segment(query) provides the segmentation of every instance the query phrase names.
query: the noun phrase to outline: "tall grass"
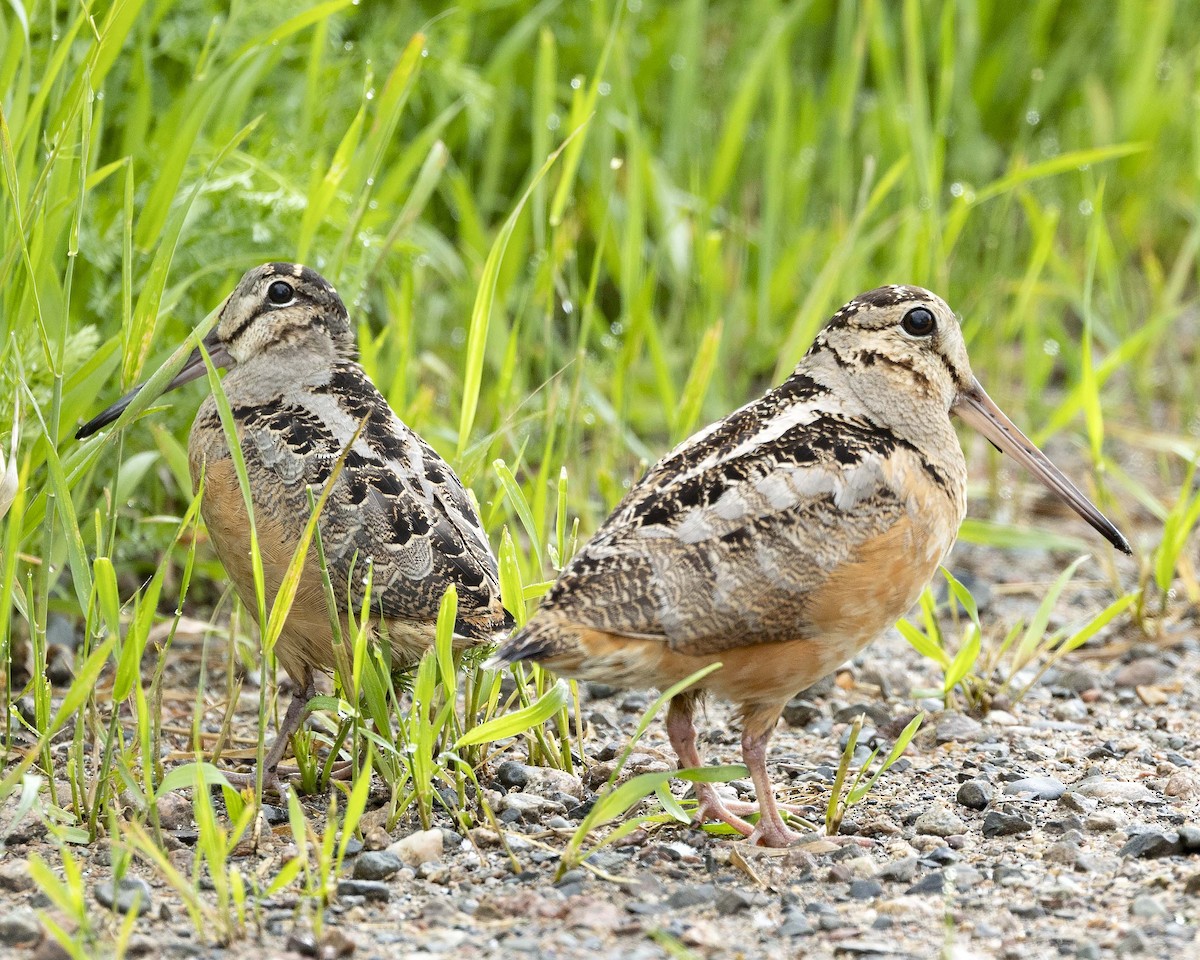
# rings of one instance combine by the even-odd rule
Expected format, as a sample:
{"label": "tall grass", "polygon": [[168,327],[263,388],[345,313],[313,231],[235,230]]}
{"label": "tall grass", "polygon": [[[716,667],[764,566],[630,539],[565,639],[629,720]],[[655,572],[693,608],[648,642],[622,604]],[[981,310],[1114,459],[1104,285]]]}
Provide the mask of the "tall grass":
{"label": "tall grass", "polygon": [[[0,565],[7,771],[0,792],[40,789],[42,814],[75,841],[103,833],[116,793],[138,784],[135,822],[155,828],[163,668],[136,671],[147,650],[168,658],[178,612],[224,610],[219,570],[197,526],[182,440],[196,400],[186,392],[128,429],[80,445],[69,438],[79,420],[163,363],[247,267],[268,259],[305,259],[339,286],[356,318],[364,363],[400,415],[449,458],[478,496],[518,618],[641,467],[697,426],[739,405],[791,368],[826,315],[855,292],[895,280],[932,285],[962,312],[975,370],[1016,419],[1087,468],[1093,494],[1139,535],[1144,622],[1169,612],[1173,590],[1196,597],[1194,467],[1198,122],[1196,3],[959,2],[627,0],[389,5],[330,0],[289,13],[278,5],[123,1],[82,5],[10,2],[0,10],[0,436],[16,419]],[[461,803],[488,747],[470,732],[523,737],[533,760],[571,764],[566,698],[536,672],[502,702],[498,678],[472,670],[455,682],[442,657],[416,678],[428,709],[388,734],[378,713],[397,693],[351,684],[335,715],[351,725],[350,752],[371,736],[374,767],[391,782],[395,816],[440,803],[402,758],[417,739]],[[1006,497],[997,459],[969,440],[980,483],[965,539],[1001,545],[1071,546]],[[76,629],[75,683],[55,692],[44,678],[49,623],[61,615]],[[199,712],[237,698],[237,671],[219,664],[256,657],[210,636],[207,676],[226,681],[196,701]],[[72,749],[52,752],[49,738],[73,722]],[[530,725],[486,726],[514,708]],[[459,720],[437,713],[465,698],[472,708]],[[1138,585],[1109,562],[1118,593]]]}

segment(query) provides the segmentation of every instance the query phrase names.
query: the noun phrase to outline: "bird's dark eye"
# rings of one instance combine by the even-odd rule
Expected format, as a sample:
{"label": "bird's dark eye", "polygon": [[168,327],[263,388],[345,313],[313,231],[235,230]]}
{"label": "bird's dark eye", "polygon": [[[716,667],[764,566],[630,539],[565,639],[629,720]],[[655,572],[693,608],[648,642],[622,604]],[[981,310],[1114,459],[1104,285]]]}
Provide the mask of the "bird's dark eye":
{"label": "bird's dark eye", "polygon": [[911,336],[918,337],[925,337],[930,335],[934,332],[936,325],[935,317],[931,311],[924,307],[916,307],[907,312],[902,320],[901,326],[904,331]]}
{"label": "bird's dark eye", "polygon": [[267,291],[267,297],[272,304],[281,305],[291,302],[294,298],[294,290],[290,284],[282,280],[278,280],[271,283]]}

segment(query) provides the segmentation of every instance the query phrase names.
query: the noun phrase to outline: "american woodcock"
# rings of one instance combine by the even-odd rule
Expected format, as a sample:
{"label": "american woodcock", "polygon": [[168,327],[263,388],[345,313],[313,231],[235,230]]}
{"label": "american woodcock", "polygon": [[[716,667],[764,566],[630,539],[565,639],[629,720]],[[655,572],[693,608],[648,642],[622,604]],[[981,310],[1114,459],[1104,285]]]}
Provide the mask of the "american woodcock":
{"label": "american woodcock", "polygon": [[[1131,552],[1124,537],[994,404],[972,374],[958,320],[944,301],[922,288],[890,285],[861,295],[834,314],[786,382],[687,440],[649,470],[561,574],[530,621],[498,651],[493,663],[533,660],[568,676],[628,687],[667,687],[716,662],[723,666],[670,703],[666,730],[683,768],[701,765],[692,713],[702,691],[710,691],[739,705],[743,723],[742,752],[757,793],[758,805],[724,803],[711,785],[697,783],[697,822],[717,817],[757,843],[782,847],[796,838],[779,813],[766,768],[766,746],[787,701],[862,649],[910,609],[951,547],[966,510],[967,467],[950,416],[956,413],[1026,467],[1121,551]],[[759,812],[756,827],[742,817]]]}
{"label": "american woodcock", "polygon": [[[319,516],[318,528],[344,629],[349,606],[361,610],[363,583],[371,566],[371,638],[389,640],[395,667],[412,663],[432,644],[441,598],[451,584],[458,590],[456,641],[462,646],[493,641],[513,624],[500,602],[496,560],[465,488],[446,461],[397,417],[359,364],[353,330],[343,300],[323,277],[298,263],[269,263],[247,272],[223,304],[218,322],[203,342],[215,366],[229,368],[223,382],[239,437],[251,490],[268,612],[311,514],[309,492],[318,497],[345,449],[344,465]],[[188,439],[192,484],[204,483],[201,510],[213,545],[248,610],[257,611],[247,512],[216,403],[210,395],[200,406]],[[314,672],[334,667],[333,632],[316,552],[310,548],[298,591],[274,651],[297,688],[265,763],[264,773],[276,787],[275,770],[314,690]],[[85,438],[116,419],[138,392],[139,387],[77,431]],[[198,349],[165,389],[173,389],[206,374]]]}

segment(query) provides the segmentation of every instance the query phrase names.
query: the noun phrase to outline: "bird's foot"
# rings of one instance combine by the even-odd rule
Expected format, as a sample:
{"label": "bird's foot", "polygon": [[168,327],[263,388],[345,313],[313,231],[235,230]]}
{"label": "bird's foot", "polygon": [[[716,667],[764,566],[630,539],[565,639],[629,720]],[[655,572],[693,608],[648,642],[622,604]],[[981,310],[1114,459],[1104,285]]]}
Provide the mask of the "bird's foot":
{"label": "bird's foot", "polygon": [[[248,772],[221,771],[226,779],[235,790],[256,789],[257,783],[257,771],[252,769]],[[263,771],[263,795],[270,793],[282,798],[284,794],[284,781],[280,776],[277,769]]]}
{"label": "bird's foot", "polygon": [[802,835],[779,823],[770,822],[766,817],[762,817],[747,838],[748,844],[771,848],[784,848],[789,847],[801,840]]}
{"label": "bird's foot", "polygon": [[702,828],[705,822],[711,819],[723,822],[737,831],[744,836],[750,836],[756,828],[738,815],[717,795],[715,791],[706,790],[698,792],[698,803],[692,822],[695,827]]}

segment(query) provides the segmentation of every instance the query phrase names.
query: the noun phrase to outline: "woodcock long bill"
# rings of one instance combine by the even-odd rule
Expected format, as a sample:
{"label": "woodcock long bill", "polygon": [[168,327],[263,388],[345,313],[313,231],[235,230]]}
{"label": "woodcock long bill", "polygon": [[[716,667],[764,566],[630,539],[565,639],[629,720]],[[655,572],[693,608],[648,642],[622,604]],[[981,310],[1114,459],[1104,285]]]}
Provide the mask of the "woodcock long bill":
{"label": "woodcock long bill", "polygon": [[[341,298],[323,276],[296,263],[269,263],[247,272],[221,307],[219,320],[204,344],[215,366],[229,368],[223,382],[246,462],[269,611],[311,515],[309,494],[319,495],[344,451],[344,463],[317,523],[344,631],[350,606],[360,611],[367,570],[371,568],[370,628],[374,638],[389,642],[397,668],[413,662],[432,644],[441,598],[450,584],[458,590],[457,644],[470,645],[497,640],[513,623],[500,603],[497,564],[475,509],[460,480],[442,458],[395,415],[358,362],[353,329]],[[200,406],[189,436],[189,463],[194,486],[203,478],[202,514],[216,552],[248,610],[257,611],[248,514],[216,403],[210,395]],[[276,767],[314,689],[314,673],[334,667],[333,632],[316,550],[309,550],[298,590],[275,648],[278,660],[296,684],[295,693],[264,765],[264,777],[277,788]],[[82,439],[117,419],[139,390],[135,390],[77,431]],[[171,390],[204,375],[207,367],[198,348],[166,388]]]}
{"label": "woodcock long bill", "polygon": [[[782,385],[690,438],[652,467],[563,571],[529,622],[497,652],[494,664],[534,660],[562,674],[625,687],[667,687],[716,662],[723,666],[671,702],[666,727],[682,767],[701,765],[692,713],[699,692],[710,691],[740,706],[743,724],[742,749],[759,804],[726,804],[709,784],[696,783],[697,822],[716,817],[766,846],[787,846],[796,836],[779,814],[766,767],[766,746],[787,701],[862,649],[910,609],[951,547],[966,510],[967,469],[950,415],[957,414],[1032,472],[1117,548],[1129,554],[1127,540],[995,405],[972,374],[958,320],[944,301],[920,287],[886,286],[858,296],[830,318],[794,372]],[[743,818],[755,811],[761,816],[754,827]]]}

